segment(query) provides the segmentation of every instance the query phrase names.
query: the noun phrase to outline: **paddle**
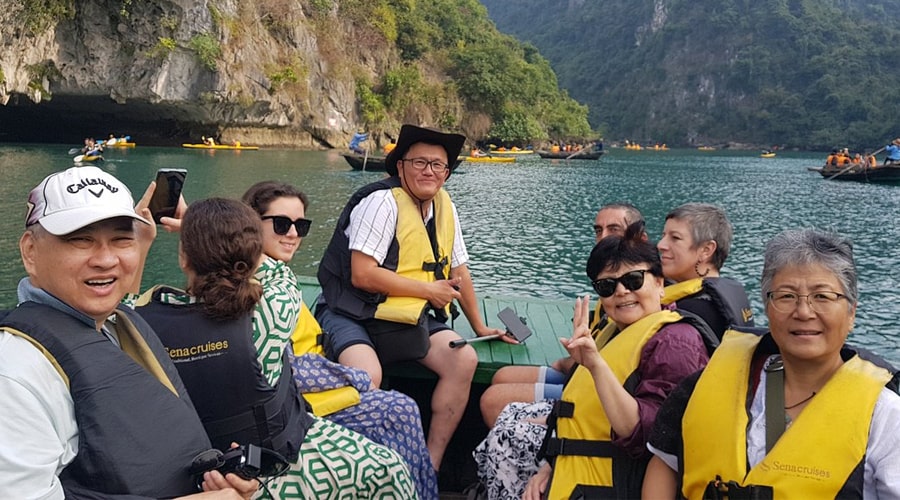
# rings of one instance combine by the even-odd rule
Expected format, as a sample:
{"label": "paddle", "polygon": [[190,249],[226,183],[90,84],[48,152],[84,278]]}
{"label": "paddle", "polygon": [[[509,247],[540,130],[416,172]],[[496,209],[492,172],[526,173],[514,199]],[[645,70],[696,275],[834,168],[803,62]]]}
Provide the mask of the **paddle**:
{"label": "paddle", "polygon": [[72,148],[68,150],[68,154],[71,155],[79,153],[82,149],[83,148]]}
{"label": "paddle", "polygon": [[567,160],[579,155],[585,152],[591,151],[593,149],[594,143],[591,143],[591,144],[572,154],[566,157],[565,160]]}
{"label": "paddle", "polygon": [[[837,173],[825,179],[827,180],[831,180],[835,178],[840,175],[844,174],[855,166],[859,166],[855,164],[851,164]],[[885,146],[874,152],[873,152],[871,156],[874,156],[883,151],[886,147],[887,146]]]}
{"label": "paddle", "polygon": [[367,162],[368,154],[368,148],[366,148],[365,152],[363,165],[362,167],[362,171],[365,171],[366,166]]}

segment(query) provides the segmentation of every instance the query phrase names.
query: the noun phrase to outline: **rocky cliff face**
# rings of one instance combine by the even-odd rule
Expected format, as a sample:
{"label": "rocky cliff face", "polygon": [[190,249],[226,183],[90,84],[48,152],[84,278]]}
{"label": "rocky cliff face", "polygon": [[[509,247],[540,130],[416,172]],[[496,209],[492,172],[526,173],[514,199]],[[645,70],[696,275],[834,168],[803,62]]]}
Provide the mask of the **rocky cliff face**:
{"label": "rocky cliff face", "polygon": [[397,58],[382,38],[372,30],[340,21],[335,15],[312,21],[303,2],[287,0],[236,1],[156,0],[76,0],[74,17],[61,20],[37,34],[22,25],[23,9],[13,6],[0,14],[0,140],[80,141],[86,135],[129,134],[143,144],[169,144],[198,140],[200,135],[214,135],[224,141],[239,140],[246,144],[310,148],[343,146],[357,127],[355,76],[372,75]]}

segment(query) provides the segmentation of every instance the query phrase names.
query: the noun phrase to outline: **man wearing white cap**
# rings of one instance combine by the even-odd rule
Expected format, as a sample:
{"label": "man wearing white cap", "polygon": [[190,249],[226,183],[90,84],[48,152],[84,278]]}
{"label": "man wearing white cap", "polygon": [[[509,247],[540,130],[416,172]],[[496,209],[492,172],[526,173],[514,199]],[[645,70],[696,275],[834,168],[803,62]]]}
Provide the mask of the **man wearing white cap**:
{"label": "man wearing white cap", "polygon": [[[0,392],[4,398],[0,413],[0,498],[60,498],[173,497],[198,491],[189,470],[193,457],[210,448],[204,429],[171,362],[151,328],[127,308],[117,308],[123,296],[133,289],[156,231],[142,199],[141,217],[135,210],[130,190],[113,176],[95,167],[77,167],[49,175],[29,195],[25,231],[20,240],[20,253],[28,276],[18,284],[19,306],[0,317]],[[232,485],[249,497],[256,483],[216,472],[205,475],[204,489],[220,490],[221,498],[241,498]]]}

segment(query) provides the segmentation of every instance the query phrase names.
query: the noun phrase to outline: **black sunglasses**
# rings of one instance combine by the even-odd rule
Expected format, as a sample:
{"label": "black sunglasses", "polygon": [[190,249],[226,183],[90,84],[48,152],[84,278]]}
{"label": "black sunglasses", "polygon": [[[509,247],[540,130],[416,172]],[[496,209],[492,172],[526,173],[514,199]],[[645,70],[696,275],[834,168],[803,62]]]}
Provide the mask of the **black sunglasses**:
{"label": "black sunglasses", "polygon": [[262,220],[272,219],[274,232],[278,235],[286,235],[289,231],[292,225],[296,228],[298,236],[305,237],[309,232],[311,224],[311,220],[303,218],[300,218],[293,220],[286,216],[276,215],[270,215],[266,216],[261,216]]}
{"label": "black sunglasses", "polygon": [[592,285],[594,289],[600,297],[605,298],[614,295],[618,283],[621,283],[627,290],[632,291],[638,290],[643,287],[645,274],[648,270],[635,270],[626,273],[616,278],[603,278],[592,281]]}

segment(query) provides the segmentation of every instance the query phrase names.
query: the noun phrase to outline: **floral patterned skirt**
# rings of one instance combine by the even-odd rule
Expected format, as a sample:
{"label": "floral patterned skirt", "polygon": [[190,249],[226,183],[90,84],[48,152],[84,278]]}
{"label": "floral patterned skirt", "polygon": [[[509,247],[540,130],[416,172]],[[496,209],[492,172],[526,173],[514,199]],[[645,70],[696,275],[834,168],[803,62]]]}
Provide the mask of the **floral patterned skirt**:
{"label": "floral patterned skirt", "polygon": [[528,481],[538,470],[541,464],[536,458],[547,430],[546,419],[552,408],[553,400],[544,400],[533,403],[511,403],[505,407],[485,439],[478,445],[473,453],[476,462],[478,476],[485,486],[490,500],[506,499],[513,500],[521,499]]}

